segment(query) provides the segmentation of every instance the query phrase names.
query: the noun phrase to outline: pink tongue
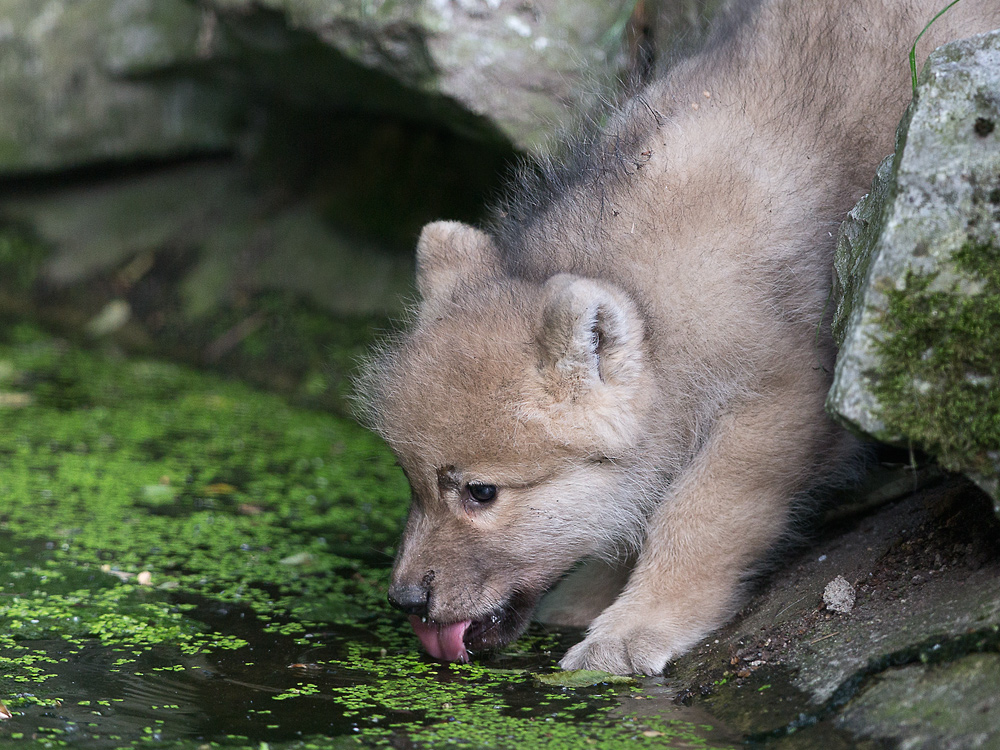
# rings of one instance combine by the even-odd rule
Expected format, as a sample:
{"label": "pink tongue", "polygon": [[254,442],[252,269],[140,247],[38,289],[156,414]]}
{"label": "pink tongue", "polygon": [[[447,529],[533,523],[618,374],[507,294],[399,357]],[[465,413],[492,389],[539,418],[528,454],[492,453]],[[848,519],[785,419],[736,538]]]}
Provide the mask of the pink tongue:
{"label": "pink tongue", "polygon": [[436,659],[444,661],[455,661],[465,663],[469,662],[469,655],[466,649],[463,638],[466,630],[471,624],[470,620],[444,625],[423,620],[417,616],[411,616],[409,619],[416,634],[429,654]]}

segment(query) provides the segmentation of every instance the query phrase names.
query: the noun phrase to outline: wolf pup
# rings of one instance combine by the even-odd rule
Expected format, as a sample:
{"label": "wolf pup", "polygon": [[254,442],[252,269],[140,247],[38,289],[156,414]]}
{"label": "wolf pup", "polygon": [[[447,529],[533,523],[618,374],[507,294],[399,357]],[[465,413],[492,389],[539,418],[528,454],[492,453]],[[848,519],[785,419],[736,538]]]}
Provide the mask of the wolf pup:
{"label": "wolf pup", "polygon": [[[470,652],[503,645],[521,634],[535,610],[543,622],[589,627],[585,638],[564,656],[562,667],[653,674],[733,615],[745,576],[786,530],[791,501],[839,472],[853,452],[851,441],[825,417],[823,406],[835,354],[825,316],[837,224],[866,189],[879,161],[892,150],[894,128],[910,96],[907,48],[945,0],[769,0],[748,9],[727,35],[651,84],[559,163],[527,171],[488,232],[451,221],[425,226],[417,246],[417,285],[421,300],[412,328],[373,355],[360,382],[362,413],[393,449],[413,489],[413,502],[393,574],[389,600],[407,614],[426,650],[437,659],[466,661]],[[998,0],[964,0],[932,26],[920,54],[943,41],[1000,26]]]}

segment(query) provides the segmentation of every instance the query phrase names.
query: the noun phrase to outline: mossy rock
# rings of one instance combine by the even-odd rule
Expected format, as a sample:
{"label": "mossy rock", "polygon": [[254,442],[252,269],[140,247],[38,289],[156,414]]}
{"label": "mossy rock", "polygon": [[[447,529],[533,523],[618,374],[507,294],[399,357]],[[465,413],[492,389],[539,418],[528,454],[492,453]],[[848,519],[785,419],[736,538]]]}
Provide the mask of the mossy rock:
{"label": "mossy rock", "polygon": [[932,54],[922,75],[918,95],[900,126],[893,169],[883,166],[867,205],[860,205],[841,233],[836,264],[842,296],[834,330],[843,338],[828,409],[850,428],[879,440],[922,449],[949,470],[966,473],[992,496],[1000,514],[1000,204],[1000,104],[994,94],[1000,87],[1000,31],[946,45]]}
{"label": "mossy rock", "polygon": [[969,655],[955,662],[938,665],[912,665],[882,674],[877,681],[849,705],[837,723],[863,736],[892,741],[905,740],[905,747],[915,749],[949,747],[991,747],[1000,742],[1000,654],[986,653]]}
{"label": "mossy rock", "polygon": [[566,670],[545,674],[538,674],[534,676],[537,682],[544,685],[572,688],[600,685],[617,685],[632,686],[638,683],[633,677],[611,674],[603,671],[595,670],[580,669],[578,670]]}

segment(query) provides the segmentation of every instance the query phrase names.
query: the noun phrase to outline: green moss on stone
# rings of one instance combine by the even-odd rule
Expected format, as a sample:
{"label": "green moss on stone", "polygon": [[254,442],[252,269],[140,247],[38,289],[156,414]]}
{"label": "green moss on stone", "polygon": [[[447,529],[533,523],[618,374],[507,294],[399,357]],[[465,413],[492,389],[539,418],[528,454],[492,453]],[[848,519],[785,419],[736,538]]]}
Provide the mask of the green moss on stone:
{"label": "green moss on stone", "polygon": [[848,707],[840,722],[859,734],[887,741],[896,740],[912,747],[994,747],[1000,739],[1000,702],[996,699],[1000,688],[1000,654],[986,653],[969,655],[955,661],[932,665],[912,665],[884,673]]}
{"label": "green moss on stone", "polygon": [[636,684],[636,679],[627,676],[615,675],[601,671],[579,669],[562,671],[549,674],[536,675],[535,679],[541,684],[545,685],[567,687],[584,687],[604,684],[611,685],[624,685],[628,686]]}
{"label": "green moss on stone", "polygon": [[49,253],[49,248],[25,231],[9,226],[0,226],[0,285],[15,291],[24,291],[29,289],[34,282],[43,262]]}
{"label": "green moss on stone", "polygon": [[943,467],[957,471],[970,471],[989,476],[996,473],[1000,448],[1000,243],[969,241],[952,256],[956,270],[970,281],[948,281],[941,272],[928,275],[908,271],[903,289],[887,288],[888,305],[882,320],[885,334],[875,345],[883,366],[872,374],[876,396],[881,405],[881,418],[900,432],[906,439],[936,455]]}

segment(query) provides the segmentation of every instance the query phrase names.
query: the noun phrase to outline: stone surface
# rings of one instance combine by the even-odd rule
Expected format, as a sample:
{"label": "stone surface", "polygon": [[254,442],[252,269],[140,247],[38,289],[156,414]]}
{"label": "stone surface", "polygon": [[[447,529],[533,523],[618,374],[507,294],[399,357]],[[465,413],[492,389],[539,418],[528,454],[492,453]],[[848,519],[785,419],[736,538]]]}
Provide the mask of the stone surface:
{"label": "stone surface", "polygon": [[398,313],[401,299],[412,292],[412,259],[342,237],[303,203],[269,209],[243,169],[229,161],[162,170],[97,186],[89,184],[12,200],[3,205],[2,215],[9,220],[32,227],[40,240],[55,249],[40,273],[42,283],[56,288],[76,284],[134,261],[140,265],[149,253],[165,253],[181,259],[193,255],[193,264],[178,280],[185,319],[192,321],[213,312],[223,301],[269,288],[296,292],[334,313]]}
{"label": "stone surface", "polygon": [[828,409],[849,427],[883,441],[918,447],[934,455],[945,468],[967,473],[1000,504],[997,481],[1000,470],[1000,313],[1000,105],[1000,35],[998,31],[943,46],[931,55],[921,78],[919,96],[901,124],[894,167],[882,166],[871,196],[860,203],[841,233],[836,264],[844,307],[838,312],[834,330],[843,338]]}
{"label": "stone surface", "polygon": [[[861,307],[873,251],[882,228],[882,214],[890,194],[893,160],[891,155],[879,165],[870,190],[849,213],[847,219],[840,227],[834,261],[833,294],[837,302],[832,325],[833,334],[838,346],[843,347],[852,311]],[[871,412],[873,407],[869,402],[856,409]],[[863,399],[869,394],[859,390],[854,398]]]}
{"label": "stone surface", "polygon": [[209,4],[225,22],[238,23],[239,16],[263,7],[281,13],[289,27],[309,34],[365,69],[376,71],[422,94],[458,103],[464,111],[483,117],[518,148],[527,149],[543,146],[558,128],[591,108],[597,97],[608,92],[608,84],[623,70],[622,39],[636,0],[536,0],[528,4],[517,0],[406,0],[402,2],[380,2],[373,0],[210,0]]}
{"label": "stone surface", "polygon": [[843,576],[839,575],[824,588],[823,595],[823,601],[827,609],[836,612],[843,614],[849,614],[854,606],[856,595],[854,588]]}
{"label": "stone surface", "polygon": [[159,158],[245,146],[263,112],[291,105],[319,111],[372,112],[429,121],[476,137],[508,142],[522,149],[542,147],[556,131],[609,93],[615,76],[625,71],[624,32],[635,1],[495,0],[376,2],[372,0],[208,0],[204,3],[176,0],[4,0],[0,5],[0,106],[6,114],[0,124],[0,172],[27,172],[130,159]]}
{"label": "stone surface", "polygon": [[[422,223],[442,216],[476,222],[514,159],[514,148],[538,148],[602,94],[625,63],[622,40],[635,0],[600,2],[490,0],[375,2],[368,0],[0,0],[0,175],[23,177],[31,195],[7,193],[0,203],[0,216],[54,250],[40,280],[61,289],[152,252],[184,258],[180,292],[188,319],[212,312],[222,299],[267,288],[299,294],[336,313],[398,313],[411,289],[411,261],[390,251],[411,248]],[[222,152],[244,167],[190,166],[159,172],[153,163]],[[40,174],[60,174],[79,169],[65,189],[60,181],[30,182]],[[108,179],[138,160],[150,173],[135,171]]]}
{"label": "stone surface", "polygon": [[[992,671],[1000,648],[1000,526],[981,493],[967,480],[955,478],[911,495],[872,514],[834,522],[807,550],[788,560],[757,591],[737,619],[674,664],[669,676],[683,700],[692,700],[741,733],[757,738],[783,738],[778,747],[864,747],[863,741],[897,740],[905,747],[971,747],[985,724],[997,728],[997,672]],[[856,590],[856,601],[850,613],[837,613],[824,603],[824,590],[839,573]],[[967,701],[951,718],[938,715],[951,699]],[[832,727],[847,732],[842,745],[830,744]],[[981,708],[987,715],[976,719],[970,714]]]}
{"label": "stone surface", "polygon": [[[71,167],[87,163],[194,153],[233,146],[233,100],[227,91],[209,82],[197,80],[183,70],[197,59],[202,15],[194,4],[178,0],[5,0],[0,5],[0,124],[0,172],[17,173]],[[173,68],[173,75],[141,80],[146,73]]]}
{"label": "stone surface", "polygon": [[838,724],[861,736],[901,742],[907,750],[937,750],[941,748],[990,748],[1000,746],[1000,653],[971,654],[954,662],[937,665],[912,665],[883,673],[851,704],[840,719]]}

